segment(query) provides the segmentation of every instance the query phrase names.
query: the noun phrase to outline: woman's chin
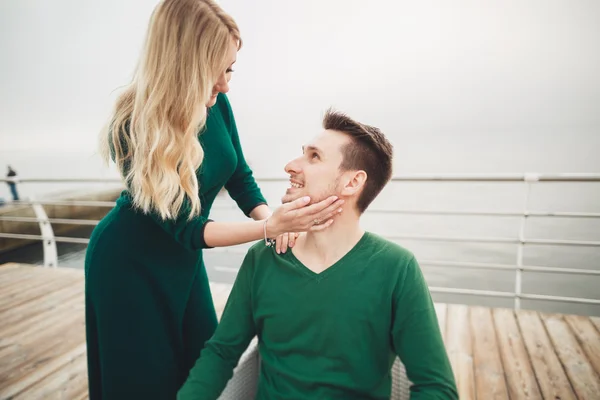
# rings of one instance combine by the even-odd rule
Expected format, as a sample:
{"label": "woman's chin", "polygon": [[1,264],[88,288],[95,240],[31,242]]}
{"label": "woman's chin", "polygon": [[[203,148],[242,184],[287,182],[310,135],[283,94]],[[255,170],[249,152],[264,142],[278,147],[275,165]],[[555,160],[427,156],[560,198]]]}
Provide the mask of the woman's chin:
{"label": "woman's chin", "polygon": [[212,96],[209,101],[206,103],[206,107],[209,108],[215,105],[217,100],[217,96]]}

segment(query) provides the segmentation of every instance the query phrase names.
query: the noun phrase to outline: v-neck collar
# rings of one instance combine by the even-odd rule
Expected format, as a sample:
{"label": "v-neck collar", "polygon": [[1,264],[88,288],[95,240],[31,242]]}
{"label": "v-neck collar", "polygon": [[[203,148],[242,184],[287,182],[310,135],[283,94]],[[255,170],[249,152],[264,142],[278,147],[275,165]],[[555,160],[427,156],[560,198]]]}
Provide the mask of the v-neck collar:
{"label": "v-neck collar", "polygon": [[354,252],[361,248],[368,239],[369,234],[366,230],[357,243],[345,254],[338,260],[330,266],[324,270],[318,273],[314,271],[309,268],[296,257],[293,253],[292,249],[286,253],[290,259],[295,265],[299,267],[301,271],[310,276],[317,278],[317,280],[320,280],[334,271],[350,257],[351,257]]}

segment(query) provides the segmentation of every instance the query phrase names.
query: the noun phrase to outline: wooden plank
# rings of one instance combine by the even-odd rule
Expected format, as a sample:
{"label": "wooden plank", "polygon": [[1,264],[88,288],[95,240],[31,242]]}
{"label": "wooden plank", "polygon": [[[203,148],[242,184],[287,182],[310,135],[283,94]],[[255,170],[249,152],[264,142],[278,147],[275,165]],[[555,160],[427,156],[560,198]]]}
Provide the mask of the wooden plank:
{"label": "wooden plank", "polygon": [[476,399],[471,338],[469,326],[469,307],[462,305],[453,305],[448,305],[447,314],[447,344],[446,346],[455,377],[460,399],[465,400]]}
{"label": "wooden plank", "polygon": [[[59,357],[81,344],[85,342],[85,325],[83,320],[75,320],[73,321],[68,321],[62,326],[63,330],[56,331],[52,334],[41,338],[42,339],[21,348],[18,348],[10,355],[4,358],[0,364],[0,381],[5,382],[11,382],[21,376],[45,365],[49,363],[55,358]],[[72,330],[74,333],[64,336],[60,334],[68,329]]]}
{"label": "wooden plank", "polygon": [[35,300],[51,292],[67,286],[78,279],[78,277],[62,276],[58,275],[46,277],[44,280],[33,280],[22,286],[13,288],[5,293],[3,295],[0,299],[0,311],[11,308],[23,303]]}
{"label": "wooden plank", "polygon": [[519,324],[527,350],[529,354],[535,375],[542,394],[545,399],[577,400],[566,374],[557,356],[540,318],[538,312],[521,310],[516,313]]}
{"label": "wooden plank", "polygon": [[0,265],[0,279],[8,273],[19,268],[19,264],[15,263],[6,263]]}
{"label": "wooden plank", "polygon": [[[10,382],[4,380],[0,389],[0,398],[12,398],[43,379],[47,376],[56,371],[67,368],[72,364],[72,361],[81,356],[86,356],[86,344],[82,343],[71,350],[54,359],[45,365],[41,366],[38,366],[29,373],[20,374]],[[87,384],[84,389],[87,395]]]}
{"label": "wooden plank", "polygon": [[470,325],[473,345],[474,365],[474,370],[476,389],[476,398],[481,399],[494,399],[503,400],[508,398],[508,391],[497,343],[491,311],[489,308],[479,307],[471,307],[470,314]]}
{"label": "wooden plank", "polygon": [[18,300],[31,300],[35,299],[41,295],[47,294],[59,289],[73,282],[81,282],[83,285],[83,279],[71,276],[63,276],[56,274],[57,275],[30,277],[27,281],[11,286],[2,291],[2,296],[0,299],[0,310],[13,307],[18,304]]}
{"label": "wooden plank", "polygon": [[506,381],[509,393],[510,399],[542,399],[541,393],[537,383],[521,333],[517,325],[513,310],[507,309],[494,309],[492,312],[500,354],[505,373]]}
{"label": "wooden plank", "polygon": [[17,283],[13,283],[9,286],[3,289],[3,295],[0,301],[0,307],[5,308],[4,305],[10,303],[15,298],[28,298],[28,291],[37,289],[35,288],[51,285],[55,281],[61,281],[62,279],[56,275],[53,277],[51,276],[46,279],[38,275],[33,274],[26,279]]}
{"label": "wooden plank", "polygon": [[58,307],[66,301],[71,298],[81,295],[85,289],[83,284],[75,283],[77,284],[70,285],[49,294],[45,296],[37,302],[24,303],[13,308],[0,312],[0,319],[5,326],[9,326],[20,323],[42,313],[47,313]]}
{"label": "wooden plank", "polygon": [[[0,398],[29,399],[88,399],[85,359],[85,334],[84,325],[83,270],[50,269],[12,265],[3,274],[0,270],[0,288],[7,281],[9,302],[4,291],[0,291],[0,301],[9,306],[0,312],[0,321],[10,321],[0,327]],[[449,306],[440,303],[435,305],[438,321],[454,371],[461,399],[496,399],[512,398],[541,399],[543,393],[545,398],[567,400],[575,398],[575,393],[585,399],[577,390],[573,391],[568,381],[580,366],[572,366],[573,372],[565,372],[563,356],[557,355],[552,348],[556,339],[546,334],[545,324],[535,312],[515,313],[511,310],[491,310],[483,307]],[[573,330],[571,341],[577,344],[595,376],[596,360],[600,344],[600,319],[568,316],[563,322],[568,331]],[[220,317],[233,285],[211,282],[214,303]],[[585,387],[590,379],[584,377]],[[71,282],[62,286],[65,281]]]}
{"label": "wooden plank", "polygon": [[577,340],[594,369],[596,374],[600,375],[600,333],[594,326],[588,317],[576,315],[566,315],[565,319],[568,324],[574,333]]}
{"label": "wooden plank", "polygon": [[4,307],[0,312],[0,319],[3,323],[0,327],[0,398],[27,399],[42,399],[87,398],[87,372],[85,346],[84,280],[83,271],[59,269],[50,269],[10,266],[11,273],[7,275],[8,283],[0,293],[0,302]]}
{"label": "wooden plank", "polygon": [[543,314],[542,318],[558,356],[563,365],[570,380],[577,397],[581,400],[596,400],[600,391],[600,379],[570,329],[566,321],[560,315],[551,315]]}
{"label": "wooden plank", "polygon": [[89,398],[89,394],[87,388],[87,386],[85,390],[86,391],[76,394],[73,398],[73,400],[88,400]]}
{"label": "wooden plank", "polygon": [[591,317],[590,320],[595,327],[600,333],[600,318],[596,317]]}
{"label": "wooden plank", "polygon": [[66,301],[50,313],[42,314],[25,321],[21,324],[17,324],[7,328],[0,333],[0,358],[6,353],[4,346],[10,345],[16,343],[24,344],[36,339],[38,337],[50,332],[64,324],[63,320],[83,314],[83,294],[78,297],[75,297]]}
{"label": "wooden plank", "polygon": [[25,264],[15,264],[4,270],[0,270],[0,287],[6,287],[6,284],[27,278],[42,281],[46,278],[50,277],[71,276],[84,278],[84,270],[71,268],[46,268],[41,266],[37,266]]}
{"label": "wooden plank", "polygon": [[7,262],[9,263],[0,264],[0,268],[7,267],[12,267],[17,266],[20,264],[13,262]]}
{"label": "wooden plank", "polygon": [[0,376],[6,371],[16,367],[19,363],[43,351],[48,347],[48,343],[53,342],[56,337],[65,339],[70,337],[74,332],[66,331],[66,325],[73,323],[79,320],[84,323],[83,311],[83,306],[79,306],[79,309],[73,307],[71,312],[66,312],[53,321],[53,322],[32,330],[24,334],[23,337],[17,336],[10,338],[2,338],[2,347],[0,350]]}
{"label": "wooden plank", "polygon": [[11,346],[8,350],[0,359],[0,381],[9,381],[17,374],[23,374],[31,366],[34,368],[48,362],[53,358],[77,346],[85,341],[85,323],[82,309],[74,315],[66,315],[64,320],[57,326],[44,330],[41,334],[33,335],[27,340],[18,342],[16,346]]}
{"label": "wooden plank", "polygon": [[[61,318],[65,312],[69,314],[83,307],[84,299],[84,294],[66,300],[61,304],[56,307],[50,312],[43,314],[39,314],[21,322],[10,326],[3,327],[4,329],[0,330],[0,347],[12,342],[16,339],[23,342],[31,333],[42,333],[49,327],[61,325]],[[0,354],[3,352],[0,349]]]}
{"label": "wooden plank", "polygon": [[75,393],[81,393],[81,389],[87,385],[87,363],[85,353],[74,359],[68,364],[64,366],[27,389],[14,398],[32,400],[36,399],[53,400],[72,399]]}
{"label": "wooden plank", "polygon": [[446,343],[446,324],[447,318],[446,320],[447,310],[447,305],[443,303],[435,303],[434,305],[438,322],[444,343]]}
{"label": "wooden plank", "polygon": [[19,282],[23,282],[35,278],[39,275],[33,267],[25,268],[27,267],[17,267],[10,269],[0,277],[0,287],[3,292],[8,288],[15,285]]}

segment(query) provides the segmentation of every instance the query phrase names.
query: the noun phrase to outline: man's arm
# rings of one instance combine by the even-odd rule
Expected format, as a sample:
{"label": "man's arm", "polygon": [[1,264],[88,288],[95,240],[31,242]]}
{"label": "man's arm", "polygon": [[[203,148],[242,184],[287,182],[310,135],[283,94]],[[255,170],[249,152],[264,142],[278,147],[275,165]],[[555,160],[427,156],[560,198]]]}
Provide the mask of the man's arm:
{"label": "man's arm", "polygon": [[191,370],[185,383],[179,391],[177,396],[177,400],[212,400],[217,399],[232,376],[233,370],[238,363],[241,356],[255,335],[255,327],[252,313],[251,300],[251,285],[254,268],[252,258],[252,249],[245,257],[229,297],[219,324],[212,338],[208,341],[195,365]]}
{"label": "man's arm", "polygon": [[408,378],[413,384],[411,388],[411,400],[424,399],[446,399],[453,400],[458,398],[455,380],[440,331],[434,306],[428,287],[417,262],[413,257],[406,266],[403,282],[399,282],[394,293],[394,319],[392,327],[393,344],[396,352],[406,369]]}

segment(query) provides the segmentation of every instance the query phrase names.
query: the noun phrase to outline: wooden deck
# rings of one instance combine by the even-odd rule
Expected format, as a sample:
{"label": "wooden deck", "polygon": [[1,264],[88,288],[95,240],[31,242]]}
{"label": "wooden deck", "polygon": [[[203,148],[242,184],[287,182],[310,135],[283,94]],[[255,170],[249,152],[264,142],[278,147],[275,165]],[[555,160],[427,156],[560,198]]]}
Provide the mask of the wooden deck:
{"label": "wooden deck", "polygon": [[[437,304],[436,308],[447,348],[457,380],[461,399],[562,399],[600,400],[600,319],[571,315],[546,315],[537,312]],[[87,389],[84,314],[83,274],[82,270],[52,269],[13,264],[0,265],[0,399],[87,399]],[[230,284],[211,284],[218,313],[221,313],[230,290]]]}

